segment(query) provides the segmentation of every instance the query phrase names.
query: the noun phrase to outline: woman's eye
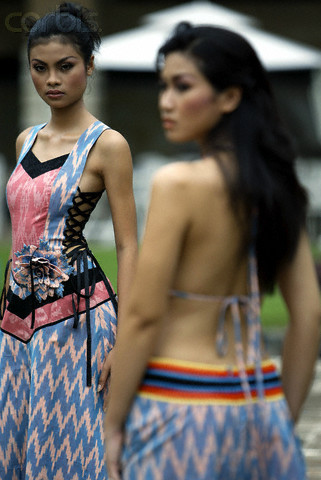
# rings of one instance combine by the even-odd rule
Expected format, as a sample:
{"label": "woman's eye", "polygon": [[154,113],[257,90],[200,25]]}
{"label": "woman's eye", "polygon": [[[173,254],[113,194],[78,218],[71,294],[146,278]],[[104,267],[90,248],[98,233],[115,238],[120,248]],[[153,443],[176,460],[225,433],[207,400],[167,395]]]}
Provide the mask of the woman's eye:
{"label": "woman's eye", "polygon": [[40,73],[45,71],[45,66],[37,64],[38,65],[33,65],[34,70],[35,70]]}
{"label": "woman's eye", "polygon": [[62,71],[67,71],[69,70],[74,66],[70,63],[65,63],[63,64],[62,64],[60,68],[61,68]]}
{"label": "woman's eye", "polygon": [[185,83],[177,83],[175,87],[176,87],[176,88],[179,92],[183,92],[190,89],[191,88],[189,84]]}

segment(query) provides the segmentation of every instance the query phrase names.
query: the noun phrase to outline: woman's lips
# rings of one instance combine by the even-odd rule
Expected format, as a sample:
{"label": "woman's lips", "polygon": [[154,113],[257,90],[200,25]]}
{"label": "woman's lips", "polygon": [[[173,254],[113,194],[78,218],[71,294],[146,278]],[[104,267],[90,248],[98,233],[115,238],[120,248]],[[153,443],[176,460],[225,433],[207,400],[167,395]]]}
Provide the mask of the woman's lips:
{"label": "woman's lips", "polygon": [[46,97],[53,98],[60,98],[64,95],[63,92],[62,92],[58,90],[50,90],[48,91],[47,91],[46,95],[48,96]]}
{"label": "woman's lips", "polygon": [[169,129],[173,128],[173,127],[175,124],[174,120],[167,118],[163,118],[162,121],[162,125],[164,129]]}

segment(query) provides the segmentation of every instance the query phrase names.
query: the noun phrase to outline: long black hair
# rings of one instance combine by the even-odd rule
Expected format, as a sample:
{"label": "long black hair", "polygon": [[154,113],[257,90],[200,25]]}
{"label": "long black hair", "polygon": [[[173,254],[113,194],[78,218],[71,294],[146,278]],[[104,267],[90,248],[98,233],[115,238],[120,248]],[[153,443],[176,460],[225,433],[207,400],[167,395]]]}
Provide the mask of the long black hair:
{"label": "long black hair", "polygon": [[85,65],[88,65],[93,52],[97,50],[101,43],[101,39],[98,25],[94,19],[94,13],[85,7],[71,2],[64,2],[57,7],[56,11],[51,12],[36,21],[32,16],[25,21],[29,31],[27,50],[29,58],[31,48],[39,43],[50,40],[53,37],[58,35],[63,41],[70,43],[77,48],[84,60]]}
{"label": "long black hair", "polygon": [[[242,98],[238,107],[231,113],[224,115],[219,125],[212,130],[208,139],[208,148],[219,151],[219,144],[222,139],[222,132],[229,138],[234,150],[237,161],[237,175],[233,180],[225,174],[233,208],[237,215],[240,204],[246,212],[248,221],[244,225],[248,227],[253,217],[253,211],[257,212],[257,232],[255,240],[260,283],[262,291],[273,291],[279,268],[292,259],[297,247],[300,232],[305,225],[307,205],[307,194],[298,179],[295,169],[295,154],[290,138],[280,120],[275,104],[268,76],[253,48],[241,35],[224,28],[204,25],[195,26],[183,21],[175,29],[172,35],[159,50],[156,63],[157,72],[161,71],[164,59],[169,53],[180,52],[192,59],[201,72],[218,92],[232,86],[239,86],[242,91]],[[244,235],[246,242],[250,242],[249,229],[245,228]]]}

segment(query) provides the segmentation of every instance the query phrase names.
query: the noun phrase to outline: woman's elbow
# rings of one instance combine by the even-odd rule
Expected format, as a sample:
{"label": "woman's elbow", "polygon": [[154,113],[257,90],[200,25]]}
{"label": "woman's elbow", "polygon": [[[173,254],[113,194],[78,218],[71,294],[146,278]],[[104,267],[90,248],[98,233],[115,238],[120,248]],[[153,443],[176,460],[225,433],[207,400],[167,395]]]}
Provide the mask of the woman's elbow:
{"label": "woman's elbow", "polygon": [[129,305],[127,316],[127,320],[131,327],[133,331],[137,332],[150,330],[157,329],[160,323],[163,316],[163,309],[154,304],[149,307],[146,305],[133,305]]}
{"label": "woman's elbow", "polygon": [[315,326],[315,327],[320,333],[321,325],[321,302],[318,294],[318,297],[311,306],[310,308],[310,312],[311,324]]}
{"label": "woman's elbow", "polygon": [[314,339],[316,343],[317,341],[320,342],[321,334],[321,306],[317,304],[313,306],[310,306],[312,307],[306,309],[305,316],[304,328],[309,332],[310,337]]}

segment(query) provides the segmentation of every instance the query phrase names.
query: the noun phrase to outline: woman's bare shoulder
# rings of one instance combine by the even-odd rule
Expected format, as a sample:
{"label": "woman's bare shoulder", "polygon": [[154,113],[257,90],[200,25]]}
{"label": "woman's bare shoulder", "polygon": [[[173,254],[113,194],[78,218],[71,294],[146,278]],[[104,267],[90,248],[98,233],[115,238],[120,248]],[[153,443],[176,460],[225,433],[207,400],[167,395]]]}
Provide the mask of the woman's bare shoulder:
{"label": "woman's bare shoulder", "polygon": [[129,146],[127,141],[123,135],[119,132],[110,128],[102,132],[97,142],[97,150],[102,153],[106,154],[129,153]]}
{"label": "woman's bare shoulder", "polygon": [[157,186],[166,186],[169,188],[177,187],[186,188],[195,187],[193,188],[204,187],[208,184],[212,190],[216,188],[220,189],[225,186],[224,177],[221,170],[215,162],[210,162],[202,160],[196,161],[178,162],[174,162],[167,164],[159,169],[157,173],[155,174],[153,184]]}
{"label": "woman's bare shoulder", "polygon": [[175,162],[171,162],[159,168],[159,170],[155,173],[154,178],[154,183],[161,183],[170,181],[172,182],[185,181],[191,169],[190,166],[190,162],[183,162],[177,161]]}
{"label": "woman's bare shoulder", "polygon": [[102,172],[109,173],[109,176],[117,173],[121,174],[132,170],[132,158],[130,148],[128,142],[122,134],[115,130],[109,129],[103,131],[91,152],[89,164],[92,169],[98,172]]}
{"label": "woman's bare shoulder", "polygon": [[161,194],[165,203],[167,199],[170,201],[177,200],[180,198],[184,200],[192,184],[193,168],[192,169],[189,162],[171,162],[161,167],[154,175],[152,181],[152,192]]}

